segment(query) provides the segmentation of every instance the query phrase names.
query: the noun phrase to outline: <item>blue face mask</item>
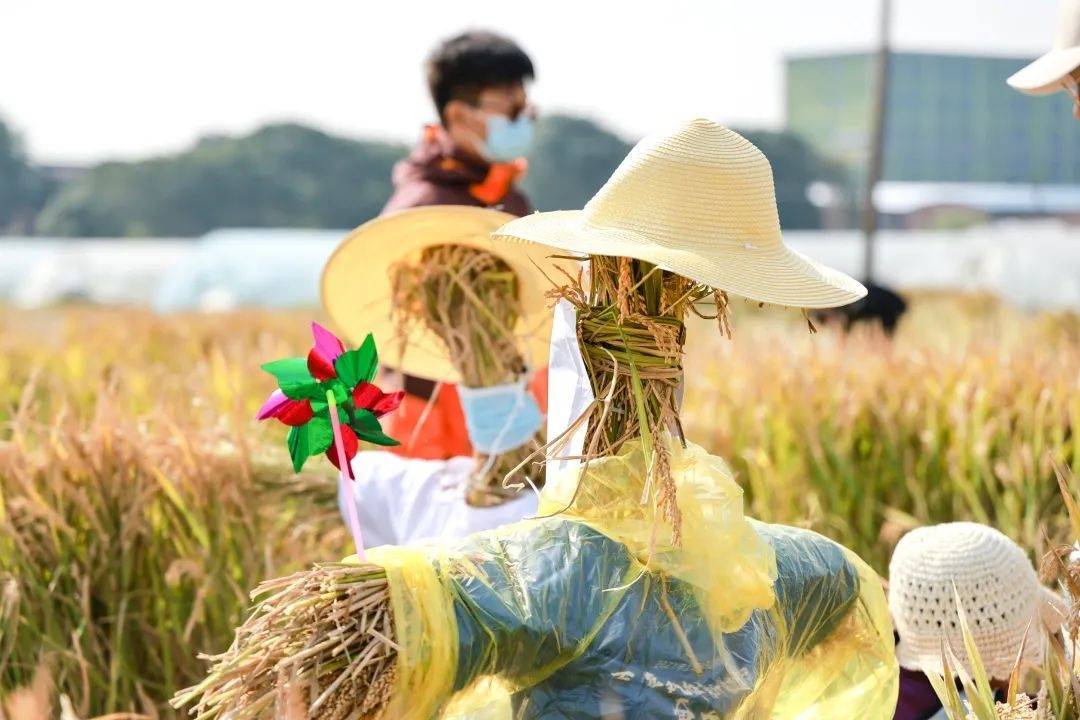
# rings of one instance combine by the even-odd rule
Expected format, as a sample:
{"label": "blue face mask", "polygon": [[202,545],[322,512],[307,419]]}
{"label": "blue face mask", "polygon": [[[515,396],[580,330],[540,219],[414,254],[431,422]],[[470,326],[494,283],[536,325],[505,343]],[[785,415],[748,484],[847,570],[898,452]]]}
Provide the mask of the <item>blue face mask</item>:
{"label": "blue face mask", "polygon": [[523,382],[480,388],[457,387],[471,444],[478,452],[491,455],[503,453],[521,446],[530,441],[541,427],[543,420],[539,407]]}
{"label": "blue face mask", "polygon": [[509,161],[525,156],[532,142],[534,128],[532,119],[524,114],[519,115],[517,119],[512,121],[504,115],[494,114],[488,116],[486,122],[486,137],[484,154],[492,161]]}

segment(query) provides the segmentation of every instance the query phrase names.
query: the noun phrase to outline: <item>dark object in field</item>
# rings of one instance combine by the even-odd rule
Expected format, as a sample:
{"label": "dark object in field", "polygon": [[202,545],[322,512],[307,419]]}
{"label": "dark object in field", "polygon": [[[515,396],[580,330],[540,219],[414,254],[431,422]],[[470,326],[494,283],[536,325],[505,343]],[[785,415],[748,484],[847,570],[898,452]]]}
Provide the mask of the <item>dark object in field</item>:
{"label": "dark object in field", "polygon": [[845,329],[850,329],[854,324],[878,322],[887,334],[893,334],[900,319],[907,310],[907,303],[904,298],[889,288],[872,282],[865,283],[868,293],[865,297],[847,306],[819,311],[814,314],[815,318],[824,322],[839,321]]}

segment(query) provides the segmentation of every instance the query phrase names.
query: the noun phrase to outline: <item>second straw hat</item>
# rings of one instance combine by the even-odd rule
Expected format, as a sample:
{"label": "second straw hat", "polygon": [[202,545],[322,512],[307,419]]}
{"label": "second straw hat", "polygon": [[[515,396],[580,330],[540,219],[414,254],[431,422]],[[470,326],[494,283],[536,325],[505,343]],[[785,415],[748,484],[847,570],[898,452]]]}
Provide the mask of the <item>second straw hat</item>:
{"label": "second straw hat", "polygon": [[624,256],[639,259],[713,287],[766,303],[803,308],[825,308],[845,305],[865,296],[866,290],[859,282],[788,247],[782,242],[771,167],[763,153],[739,134],[707,119],[694,119],[668,132],[647,137],[637,144],[595,196],[580,210],[538,213],[508,222],[495,233],[497,238],[527,240],[586,255]]}
{"label": "second straw hat", "polygon": [[445,343],[418,323],[412,323],[402,351],[392,313],[390,267],[398,262],[417,260],[422,250],[439,245],[462,245],[489,252],[504,261],[514,272],[518,282],[519,322],[512,330],[530,367],[546,366],[551,317],[544,295],[550,284],[544,273],[556,278],[558,266],[576,273],[574,260],[552,258],[553,249],[510,239],[492,239],[490,233],[514,217],[504,212],[471,206],[431,206],[404,210],[369,221],[348,234],[326,263],[321,280],[321,300],[330,317],[352,343],[358,344],[370,332],[375,336],[383,364],[407,374],[438,381],[460,382],[460,375],[451,363]]}

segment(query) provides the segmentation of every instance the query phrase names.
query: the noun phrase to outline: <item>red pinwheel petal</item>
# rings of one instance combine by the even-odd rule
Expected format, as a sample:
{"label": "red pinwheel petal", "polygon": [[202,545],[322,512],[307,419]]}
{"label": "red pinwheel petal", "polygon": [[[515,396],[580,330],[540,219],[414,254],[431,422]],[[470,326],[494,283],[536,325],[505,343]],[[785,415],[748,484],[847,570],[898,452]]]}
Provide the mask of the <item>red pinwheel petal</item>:
{"label": "red pinwheel petal", "polygon": [[321,355],[319,348],[313,348],[309,353],[307,361],[307,366],[310,373],[316,380],[323,381],[329,380],[336,377],[336,372],[332,360],[328,360],[322,353]]}
{"label": "red pinwheel petal", "polygon": [[263,420],[273,417],[285,424],[291,426],[299,426],[309,421],[313,416],[313,410],[308,400],[293,400],[285,396],[279,388],[273,392],[257,413],[256,420]]}
{"label": "red pinwheel petal", "polygon": [[[351,461],[357,453],[359,448],[359,441],[355,433],[349,426],[342,424],[341,430],[345,453],[347,460]],[[326,454],[331,463],[340,470],[336,443],[335,441],[327,451]],[[350,463],[347,468],[348,472],[350,478],[355,479],[351,465]]]}
{"label": "red pinwheel petal", "polygon": [[356,385],[352,392],[353,401],[357,409],[366,409],[371,410],[372,406],[379,401],[384,394],[377,386],[371,383],[362,381]]}
{"label": "red pinwheel petal", "polygon": [[379,418],[388,413],[397,409],[401,403],[405,395],[404,391],[398,391],[387,394],[383,394],[382,398],[371,408],[376,417]]}
{"label": "red pinwheel petal", "polygon": [[313,418],[313,410],[310,401],[305,399],[298,401],[291,400],[279,410],[276,416],[283,424],[290,426],[299,426],[304,424]]}
{"label": "red pinwheel petal", "polygon": [[400,404],[404,396],[404,392],[385,393],[372,383],[361,382],[354,389],[352,394],[354,403],[357,408],[369,410],[378,418],[396,409]]}

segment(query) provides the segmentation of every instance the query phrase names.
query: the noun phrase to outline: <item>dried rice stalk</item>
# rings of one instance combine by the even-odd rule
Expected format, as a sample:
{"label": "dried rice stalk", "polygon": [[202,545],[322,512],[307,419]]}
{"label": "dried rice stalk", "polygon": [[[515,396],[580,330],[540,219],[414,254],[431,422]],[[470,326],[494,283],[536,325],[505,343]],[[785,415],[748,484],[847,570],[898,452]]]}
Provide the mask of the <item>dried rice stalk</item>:
{"label": "dried rice stalk", "polygon": [[[393,303],[402,344],[413,325],[419,323],[441,338],[455,367],[468,387],[486,387],[515,381],[528,371],[512,331],[520,317],[517,279],[510,267],[496,256],[479,249],[457,245],[442,245],[425,249],[416,263],[400,263],[390,268],[393,291]],[[493,458],[477,454],[477,474],[471,479],[468,503],[480,506],[494,505],[516,496],[527,479],[540,486],[543,475],[531,467],[524,467],[511,488],[503,483],[505,477],[543,444],[539,436],[522,447]]]}
{"label": "dried rice stalk", "polygon": [[316,566],[312,569],[263,583],[252,595],[259,599],[252,614],[237,631],[233,644],[225,653],[209,658],[214,663],[206,679],[198,685],[180,692],[171,703],[176,708],[193,704],[192,715],[199,720],[295,716],[302,710],[310,720],[377,719],[391,697],[396,677],[395,631],[385,573],[378,565],[336,563]]}
{"label": "dried rice stalk", "polygon": [[580,275],[548,293],[555,299],[565,299],[577,308],[579,343],[595,396],[603,400],[590,413],[585,443],[585,460],[617,454],[626,441],[640,436],[652,456],[649,484],[659,482],[658,504],[663,518],[673,526],[674,542],[679,543],[681,521],[666,443],[660,442],[665,430],[681,441],[683,437],[677,405],[677,392],[683,380],[682,362],[686,312],[698,312],[695,303],[706,298],[712,298],[721,332],[730,336],[727,295],[641,260],[591,255],[588,290]]}

